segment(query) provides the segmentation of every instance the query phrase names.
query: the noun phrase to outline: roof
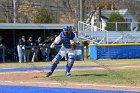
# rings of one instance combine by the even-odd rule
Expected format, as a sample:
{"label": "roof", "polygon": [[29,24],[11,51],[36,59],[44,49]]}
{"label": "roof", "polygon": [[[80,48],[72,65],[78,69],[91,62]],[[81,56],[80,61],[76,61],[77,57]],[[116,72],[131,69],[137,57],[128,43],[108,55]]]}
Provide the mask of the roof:
{"label": "roof", "polygon": [[63,29],[63,26],[66,25],[70,26],[74,26],[74,24],[34,24],[26,23],[28,24],[22,23],[0,23],[0,29]]}
{"label": "roof", "polygon": [[113,12],[119,13],[123,15],[127,13],[128,13],[128,9],[120,9],[118,10],[103,10],[101,11],[103,15],[104,14],[110,14],[115,13]]}
{"label": "roof", "polygon": [[119,13],[121,15],[132,15],[134,13],[129,12],[128,9],[121,9],[117,10],[102,10],[101,13],[102,16],[107,17],[104,19],[109,18],[109,16],[113,13]]}
{"label": "roof", "polygon": [[109,19],[105,16],[101,16],[101,18],[108,20]]}

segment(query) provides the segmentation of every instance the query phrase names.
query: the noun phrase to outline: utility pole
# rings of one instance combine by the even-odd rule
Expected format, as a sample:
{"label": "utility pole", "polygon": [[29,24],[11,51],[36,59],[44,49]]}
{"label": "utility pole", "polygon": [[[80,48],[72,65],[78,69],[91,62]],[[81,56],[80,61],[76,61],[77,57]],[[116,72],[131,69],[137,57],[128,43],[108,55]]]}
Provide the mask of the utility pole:
{"label": "utility pole", "polygon": [[79,4],[80,2],[80,21],[84,21],[84,0],[80,0]]}
{"label": "utility pole", "polygon": [[15,24],[16,22],[16,0],[13,0],[13,6],[14,18],[13,19]]}

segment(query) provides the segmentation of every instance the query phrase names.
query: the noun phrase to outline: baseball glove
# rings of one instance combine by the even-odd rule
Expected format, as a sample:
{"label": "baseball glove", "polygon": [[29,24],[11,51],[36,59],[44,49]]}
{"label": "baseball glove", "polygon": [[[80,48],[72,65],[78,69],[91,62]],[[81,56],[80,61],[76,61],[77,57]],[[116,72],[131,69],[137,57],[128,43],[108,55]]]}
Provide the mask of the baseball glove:
{"label": "baseball glove", "polygon": [[74,41],[72,40],[70,40],[71,49],[74,50],[76,49],[76,45]]}

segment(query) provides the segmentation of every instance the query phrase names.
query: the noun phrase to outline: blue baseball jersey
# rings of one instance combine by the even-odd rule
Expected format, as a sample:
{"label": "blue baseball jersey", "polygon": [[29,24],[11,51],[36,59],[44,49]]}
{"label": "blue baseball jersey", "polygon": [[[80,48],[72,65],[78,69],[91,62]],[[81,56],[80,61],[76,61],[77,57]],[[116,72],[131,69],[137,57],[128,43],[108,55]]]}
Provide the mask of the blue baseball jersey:
{"label": "blue baseball jersey", "polygon": [[66,48],[71,48],[70,41],[71,40],[72,40],[77,44],[79,44],[79,41],[75,33],[74,32],[70,32],[70,35],[66,37],[65,36],[63,31],[55,38],[54,43],[55,44],[63,43],[62,44],[62,46]]}

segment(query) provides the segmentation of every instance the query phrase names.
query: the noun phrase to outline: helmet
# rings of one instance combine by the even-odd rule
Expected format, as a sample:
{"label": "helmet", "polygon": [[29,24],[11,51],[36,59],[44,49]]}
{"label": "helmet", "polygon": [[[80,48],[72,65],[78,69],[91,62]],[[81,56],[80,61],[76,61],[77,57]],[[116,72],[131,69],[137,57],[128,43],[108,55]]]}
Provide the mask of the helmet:
{"label": "helmet", "polygon": [[72,26],[64,26],[63,29],[63,31],[68,31],[68,32],[72,31]]}
{"label": "helmet", "polygon": [[64,36],[67,37],[69,36],[71,31],[72,31],[72,27],[70,26],[64,26],[63,28]]}

